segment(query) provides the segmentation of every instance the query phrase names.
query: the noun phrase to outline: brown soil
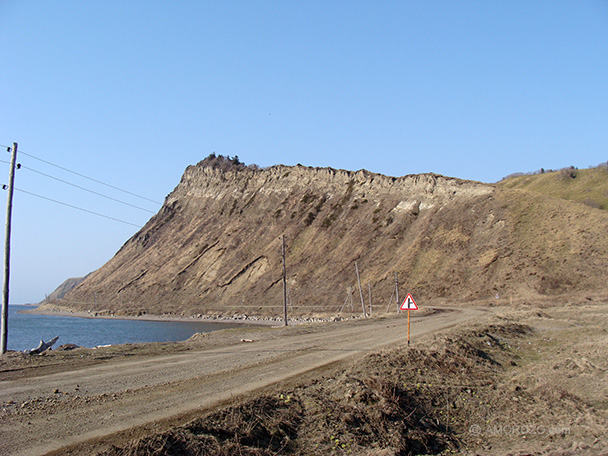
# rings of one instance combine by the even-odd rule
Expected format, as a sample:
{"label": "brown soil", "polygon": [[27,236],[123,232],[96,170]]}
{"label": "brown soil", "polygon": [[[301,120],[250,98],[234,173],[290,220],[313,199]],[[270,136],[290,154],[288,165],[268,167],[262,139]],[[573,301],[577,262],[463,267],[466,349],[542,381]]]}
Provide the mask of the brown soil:
{"label": "brown soil", "polygon": [[[3,437],[0,441],[0,454],[39,454],[102,437],[100,445],[122,439],[167,428],[184,419],[198,416],[201,409],[213,408],[234,398],[285,380],[304,375],[350,357],[357,356],[390,344],[402,343],[405,332],[404,317],[394,317],[279,328],[240,328],[201,335],[189,343],[137,345],[95,350],[79,349],[67,352],[54,351],[38,358],[14,352],[3,356],[0,368],[0,402],[2,406],[0,420]],[[412,319],[413,334],[420,335],[442,329],[486,314],[479,309],[455,309],[441,312],[421,311]],[[87,455],[91,451],[88,442],[80,451]]]}
{"label": "brown soil", "polygon": [[372,354],[331,376],[291,388],[282,389],[200,417],[185,425],[111,449],[104,454],[109,456],[149,454],[243,454],[247,455],[314,454],[404,455],[408,454],[551,455],[608,454],[608,445],[603,436],[608,423],[607,341],[608,310],[604,302],[544,308],[526,306],[464,329],[460,327],[429,339],[424,348],[386,350]]}
{"label": "brown soil", "polygon": [[424,454],[551,454],[555,455],[608,454],[604,433],[608,425],[608,331],[608,300],[605,296],[554,303],[532,303],[444,312],[418,316],[412,322],[413,344],[408,348],[404,340],[404,316],[292,328],[232,330],[206,336],[186,344],[153,344],[146,347],[123,347],[107,354],[108,360],[82,356],[89,367],[82,367],[68,354],[50,353],[40,367],[16,354],[3,359],[1,396],[2,454],[39,454],[55,449],[57,454],[143,455],[148,454],[208,454],[212,455],[343,454],[379,455]]}

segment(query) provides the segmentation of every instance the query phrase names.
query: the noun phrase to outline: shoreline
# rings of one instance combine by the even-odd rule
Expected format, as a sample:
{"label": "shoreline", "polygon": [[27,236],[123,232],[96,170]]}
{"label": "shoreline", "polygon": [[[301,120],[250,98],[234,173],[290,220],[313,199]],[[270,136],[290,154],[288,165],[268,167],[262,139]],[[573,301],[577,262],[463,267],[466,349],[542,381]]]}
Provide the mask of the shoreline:
{"label": "shoreline", "polygon": [[[285,324],[282,319],[266,319],[259,317],[253,317],[244,315],[238,318],[233,317],[215,316],[203,316],[199,317],[193,316],[188,317],[184,316],[161,315],[147,314],[139,316],[94,314],[90,312],[46,309],[40,309],[38,306],[31,309],[18,310],[17,313],[38,315],[70,317],[88,319],[128,320],[137,321],[176,322],[206,323],[215,324],[237,324],[245,326],[276,326]],[[297,323],[290,321],[293,324]]]}
{"label": "shoreline", "polygon": [[[288,318],[288,326],[282,317],[269,317],[253,315],[239,314],[228,316],[219,314],[211,315],[202,315],[182,316],[167,314],[118,315],[92,311],[78,311],[54,306],[41,309],[42,305],[26,305],[33,308],[20,310],[16,313],[38,315],[71,317],[89,319],[124,320],[162,322],[187,322],[194,323],[227,324],[245,326],[270,327],[298,326],[307,324],[330,323],[360,319],[364,317],[357,315],[343,316],[339,315],[329,316],[304,316],[300,315],[293,318]],[[445,305],[430,305],[416,312],[416,317],[446,309]],[[453,311],[454,305],[446,308]],[[381,317],[388,314],[380,314]]]}

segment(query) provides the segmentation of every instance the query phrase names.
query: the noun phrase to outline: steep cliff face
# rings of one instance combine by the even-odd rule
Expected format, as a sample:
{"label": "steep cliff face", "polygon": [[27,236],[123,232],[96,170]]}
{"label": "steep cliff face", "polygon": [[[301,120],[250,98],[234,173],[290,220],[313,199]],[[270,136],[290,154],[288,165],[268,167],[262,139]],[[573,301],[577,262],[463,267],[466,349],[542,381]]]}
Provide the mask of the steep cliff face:
{"label": "steep cliff face", "polygon": [[[334,312],[344,304],[349,289],[356,290],[355,261],[366,291],[369,283],[377,304],[387,305],[396,271],[404,287],[422,297],[457,297],[461,299],[491,296],[497,292],[524,293],[555,293],[576,289],[591,289],[601,284],[601,263],[607,259],[608,246],[602,239],[608,224],[603,212],[561,201],[540,198],[521,192],[430,174],[393,178],[363,171],[353,172],[329,169],[277,166],[262,170],[237,166],[224,171],[201,164],[187,168],[177,188],[168,196],[161,210],[103,266],[65,296],[64,304],[80,309],[129,313],[167,313],[190,314],[245,312],[251,314],[278,314],[282,304],[281,235],[286,237],[289,300],[296,313]],[[542,214],[547,226],[539,239],[533,214]],[[588,234],[586,238],[569,228],[576,220]],[[569,262],[567,272],[561,260],[567,257]],[[593,226],[581,221],[593,217]],[[549,246],[558,244],[561,254]]]}

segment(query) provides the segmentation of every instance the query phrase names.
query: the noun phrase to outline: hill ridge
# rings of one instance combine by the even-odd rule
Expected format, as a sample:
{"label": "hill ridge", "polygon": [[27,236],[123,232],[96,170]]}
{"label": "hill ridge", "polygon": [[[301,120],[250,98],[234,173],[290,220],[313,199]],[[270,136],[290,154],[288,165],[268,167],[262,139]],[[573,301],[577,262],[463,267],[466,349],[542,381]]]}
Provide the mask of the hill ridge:
{"label": "hill ridge", "polygon": [[[492,185],[441,176],[432,173],[390,177],[363,170],[354,171],[279,165],[264,169],[241,166],[225,169],[205,165],[204,161],[187,168],[180,181],[157,214],[117,252],[113,258],[65,296],[62,304],[76,309],[131,314],[146,313],[192,315],[219,313],[280,314],[282,304],[280,236],[286,235],[290,301],[295,313],[337,312],[356,288],[354,264],[357,260],[364,286],[370,286],[378,306],[386,308],[397,273],[403,286],[425,299],[451,298],[468,299],[487,298],[497,293],[548,294],[595,289],[603,283],[601,265],[608,257],[608,246],[602,239],[608,224],[608,216],[603,212]],[[572,277],[568,277],[562,265],[571,266]]]}
{"label": "hill ridge", "polygon": [[555,171],[549,170],[531,174],[518,175],[506,178],[498,183],[499,187],[529,190],[552,196],[585,204],[591,207],[608,211],[608,164],[603,164],[599,166],[587,169],[579,169],[571,167]]}

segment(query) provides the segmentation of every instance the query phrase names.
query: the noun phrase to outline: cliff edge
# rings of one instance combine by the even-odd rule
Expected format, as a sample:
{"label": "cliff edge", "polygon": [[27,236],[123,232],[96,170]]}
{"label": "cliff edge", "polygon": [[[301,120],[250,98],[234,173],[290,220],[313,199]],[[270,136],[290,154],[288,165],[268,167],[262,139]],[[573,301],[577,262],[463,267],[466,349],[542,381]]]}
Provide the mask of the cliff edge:
{"label": "cliff edge", "polygon": [[390,177],[361,170],[356,172],[323,168],[276,166],[264,169],[237,164],[222,167],[207,160],[187,168],[175,190],[167,197],[161,210],[106,263],[63,297],[59,304],[76,310],[103,311],[119,314],[175,314],[184,315],[245,313],[263,315],[280,315],[283,303],[281,236],[285,236],[290,311],[301,314],[336,313],[353,295],[361,308],[354,266],[357,261],[367,303],[370,291],[375,305],[385,308],[391,298],[396,272],[402,288],[422,299],[473,299],[503,296],[549,295],[603,288],[604,267],[608,258],[608,213],[588,206],[528,192],[430,174]]}

